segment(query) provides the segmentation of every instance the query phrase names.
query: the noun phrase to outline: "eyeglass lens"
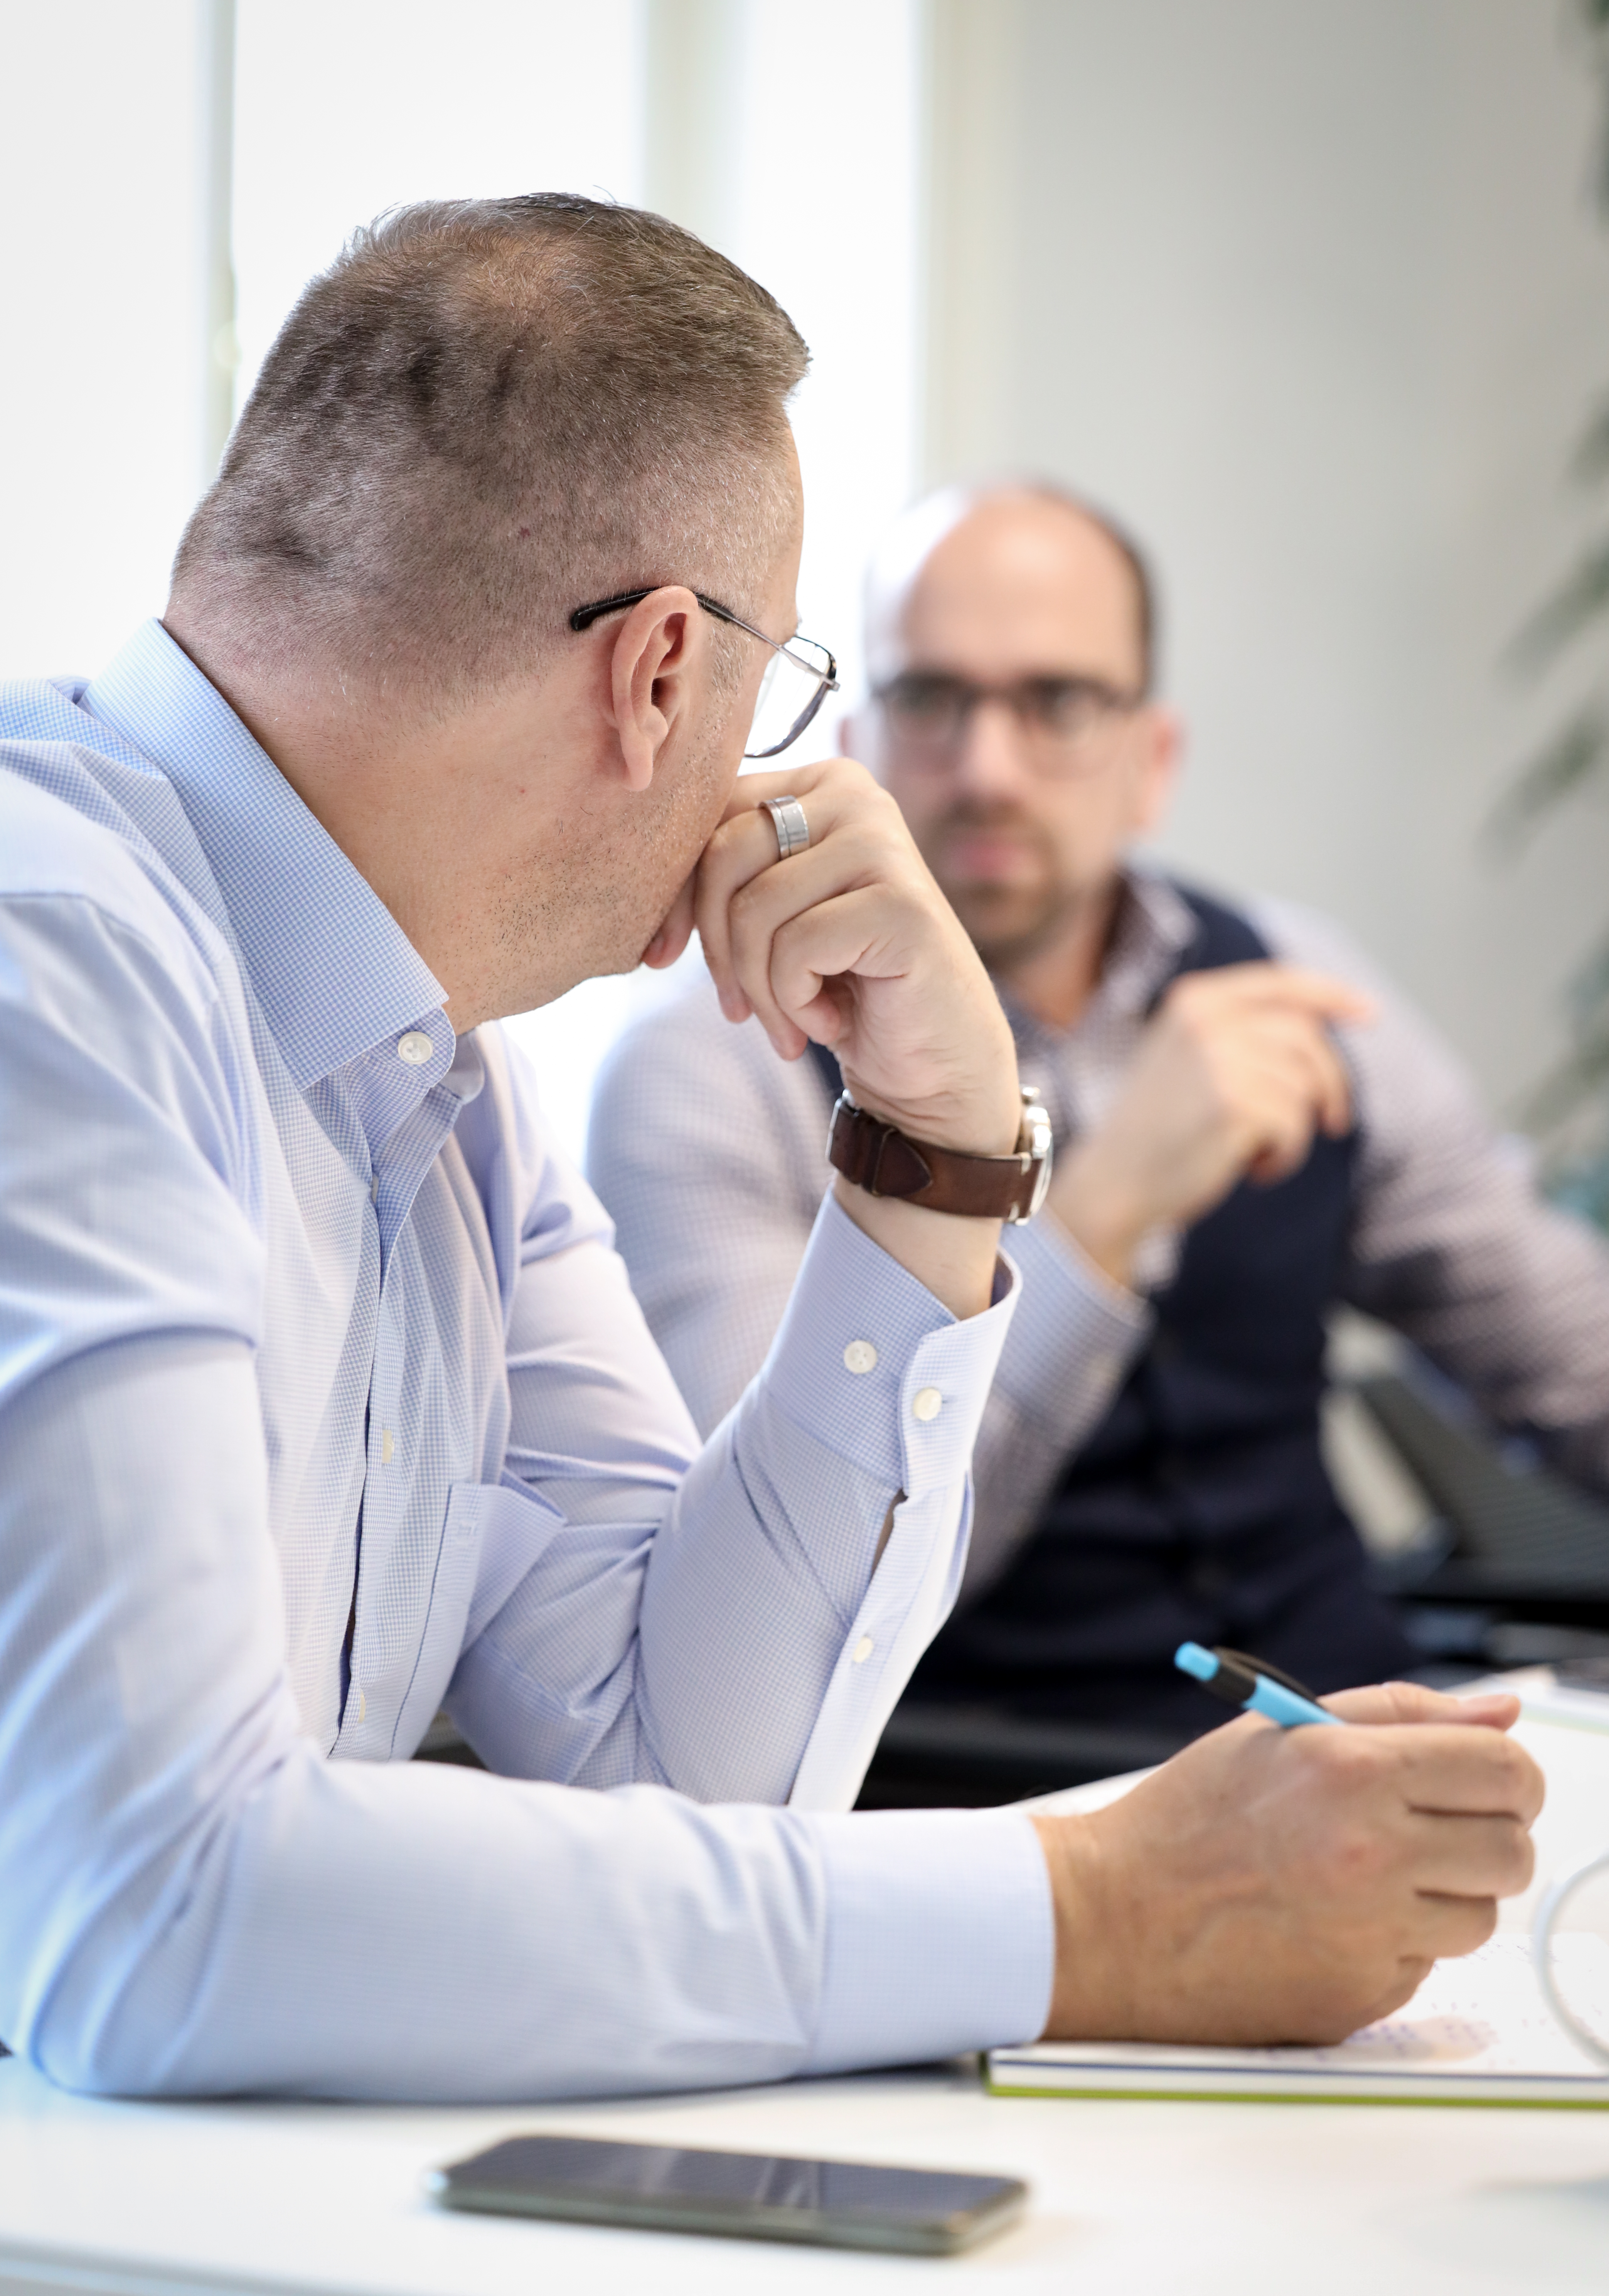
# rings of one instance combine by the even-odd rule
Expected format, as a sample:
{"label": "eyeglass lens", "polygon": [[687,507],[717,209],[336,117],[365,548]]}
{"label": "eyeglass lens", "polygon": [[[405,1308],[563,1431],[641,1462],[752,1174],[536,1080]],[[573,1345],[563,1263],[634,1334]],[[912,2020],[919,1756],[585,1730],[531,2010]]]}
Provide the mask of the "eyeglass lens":
{"label": "eyeglass lens", "polygon": [[[774,754],[787,747],[802,733],[818,711],[828,690],[828,667],[810,668],[791,652],[774,652],[762,678],[744,754],[750,760]],[[803,646],[807,641],[794,640],[795,646]]]}
{"label": "eyeglass lens", "polygon": [[1074,770],[1097,756],[1100,734],[1134,706],[1132,699],[1092,678],[1030,677],[1008,686],[988,687],[958,678],[912,675],[894,680],[878,694],[891,742],[914,759],[945,763],[960,749],[973,712],[986,701],[998,701],[1012,711],[1026,747],[1047,770]]}

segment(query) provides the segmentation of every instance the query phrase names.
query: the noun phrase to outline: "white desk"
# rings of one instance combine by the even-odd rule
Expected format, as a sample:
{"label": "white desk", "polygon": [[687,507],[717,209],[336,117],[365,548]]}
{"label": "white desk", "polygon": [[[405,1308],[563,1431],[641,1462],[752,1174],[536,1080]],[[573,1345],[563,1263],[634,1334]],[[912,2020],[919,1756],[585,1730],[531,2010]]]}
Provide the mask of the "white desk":
{"label": "white desk", "polygon": [[[152,2296],[167,2290],[351,2292],[351,2296],[753,2296],[817,2284],[830,2269],[835,2295],[942,2282],[1082,2296],[1228,2296],[1286,2287],[1296,2296],[1473,2296],[1500,2290],[1539,2296],[1609,2288],[1609,2114],[1464,2109],[1244,2106],[989,2099],[971,2065],[647,2103],[473,2112],[237,2104],[167,2106],[91,2103],[62,2095],[15,2062],[0,2064],[0,2295]],[[441,2215],[421,2196],[423,2171],[517,2129],[531,2128],[992,2170],[1027,2177],[1035,2194],[1026,2223],[971,2256],[943,2262]],[[1550,1774],[1551,1802],[1539,1834],[1546,1866],[1609,1840],[1609,1739],[1531,1726],[1523,1733]]]}

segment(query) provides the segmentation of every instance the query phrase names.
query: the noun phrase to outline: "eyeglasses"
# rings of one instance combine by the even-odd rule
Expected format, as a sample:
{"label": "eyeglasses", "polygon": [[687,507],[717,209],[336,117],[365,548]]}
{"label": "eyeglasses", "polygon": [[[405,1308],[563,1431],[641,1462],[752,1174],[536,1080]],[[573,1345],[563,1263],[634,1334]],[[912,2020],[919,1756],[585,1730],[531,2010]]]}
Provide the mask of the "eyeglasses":
{"label": "eyeglasses", "polygon": [[[762,680],[743,756],[749,761],[774,757],[791,746],[813,722],[828,693],[840,690],[836,661],[826,647],[797,635],[787,642],[776,641],[710,597],[694,592],[697,603],[708,614],[759,640],[772,650],[772,658]],[[631,608],[653,593],[644,587],[577,608],[568,619],[571,631],[583,632],[605,615]]]}
{"label": "eyeglasses", "polygon": [[1145,697],[1089,676],[1031,676],[1010,685],[989,685],[936,672],[909,671],[876,688],[872,698],[883,713],[890,744],[905,763],[929,770],[948,769],[956,759],[973,711],[991,701],[1009,708],[1016,720],[1026,765],[1046,778],[1071,778],[1099,769],[1109,755],[1102,738],[1118,720],[1143,706]]}

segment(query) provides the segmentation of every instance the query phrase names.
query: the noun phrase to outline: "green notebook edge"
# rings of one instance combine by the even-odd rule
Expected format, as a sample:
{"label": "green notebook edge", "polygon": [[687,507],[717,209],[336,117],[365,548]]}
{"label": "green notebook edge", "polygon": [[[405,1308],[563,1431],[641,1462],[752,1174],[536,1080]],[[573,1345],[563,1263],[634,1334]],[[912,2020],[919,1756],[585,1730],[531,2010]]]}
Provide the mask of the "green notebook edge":
{"label": "green notebook edge", "polygon": [[994,2078],[984,2061],[981,2084],[987,2095],[1000,2098],[1058,2099],[1109,2103],[1141,2103],[1324,2105],[1433,2109],[1572,2112],[1609,2110],[1609,2092],[1600,2095],[1533,2097],[1410,2094],[1400,2088],[1361,2094],[1316,2093],[1295,2090],[1215,2090],[1181,2087],[1150,2089],[1125,2087],[1071,2087],[1000,2082]]}

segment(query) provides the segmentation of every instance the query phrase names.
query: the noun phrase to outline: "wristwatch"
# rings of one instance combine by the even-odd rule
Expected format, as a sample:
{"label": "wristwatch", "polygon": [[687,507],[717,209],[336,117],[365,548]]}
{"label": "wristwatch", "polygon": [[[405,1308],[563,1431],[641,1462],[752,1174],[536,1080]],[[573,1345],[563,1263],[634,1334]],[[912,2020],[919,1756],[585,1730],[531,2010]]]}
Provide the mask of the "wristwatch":
{"label": "wristwatch", "polygon": [[1051,1121],[1035,1087],[1022,1087],[1023,1111],[1015,1154],[980,1157],[913,1139],[860,1108],[845,1091],[836,1102],[827,1146],[828,1162],[850,1181],[874,1195],[907,1201],[927,1209],[959,1216],[999,1218],[1012,1225],[1027,1221],[1039,1209],[1049,1184],[1052,1159]]}

